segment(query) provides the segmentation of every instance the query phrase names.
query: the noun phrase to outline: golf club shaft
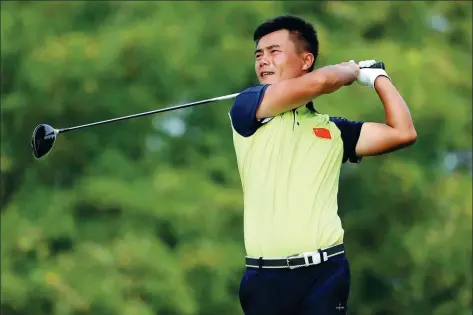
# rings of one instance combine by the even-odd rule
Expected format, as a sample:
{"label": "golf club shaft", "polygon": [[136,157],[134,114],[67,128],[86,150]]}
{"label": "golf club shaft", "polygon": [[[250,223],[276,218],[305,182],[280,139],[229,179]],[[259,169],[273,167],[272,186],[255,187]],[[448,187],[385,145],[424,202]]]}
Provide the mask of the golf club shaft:
{"label": "golf club shaft", "polygon": [[92,126],[100,125],[118,121],[149,115],[165,112],[173,110],[186,108],[188,107],[200,105],[218,101],[226,100],[231,99],[236,97],[240,93],[234,93],[236,94],[231,94],[219,97],[198,101],[180,105],[154,110],[137,114],[130,115],[111,119],[77,126],[66,128],[58,129],[56,133],[63,133]]}

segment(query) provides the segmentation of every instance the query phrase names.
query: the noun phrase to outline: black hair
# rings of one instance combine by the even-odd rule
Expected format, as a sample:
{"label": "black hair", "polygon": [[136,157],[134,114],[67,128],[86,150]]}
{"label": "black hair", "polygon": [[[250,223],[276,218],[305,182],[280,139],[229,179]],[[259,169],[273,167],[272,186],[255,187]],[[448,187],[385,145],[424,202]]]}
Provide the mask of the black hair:
{"label": "black hair", "polygon": [[314,61],[310,68],[311,72],[314,68],[315,62],[318,56],[319,44],[316,30],[314,29],[313,25],[298,17],[289,15],[283,15],[268,20],[259,25],[255,31],[253,37],[256,44],[262,37],[273,32],[285,29],[289,31],[291,38],[299,49],[301,43],[303,44],[303,48],[314,55]]}

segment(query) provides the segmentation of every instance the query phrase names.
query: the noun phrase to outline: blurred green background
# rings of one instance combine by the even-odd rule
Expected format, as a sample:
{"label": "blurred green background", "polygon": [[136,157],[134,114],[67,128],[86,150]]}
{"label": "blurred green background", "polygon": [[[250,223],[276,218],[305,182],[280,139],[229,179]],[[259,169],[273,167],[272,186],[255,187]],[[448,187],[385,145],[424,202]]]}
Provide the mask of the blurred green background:
{"label": "blurred green background", "polygon": [[[293,13],[313,22],[318,32],[321,45],[317,67],[349,60],[377,59],[386,63],[388,73],[409,105],[420,138],[413,147],[389,155],[367,158],[359,165],[343,165],[340,185],[339,208],[346,232],[345,241],[353,275],[349,305],[350,315],[471,315],[472,217],[472,110],[472,3],[459,1],[413,2],[248,2],[54,2],[1,2],[1,90],[1,315],[233,315],[242,314],[237,294],[244,266],[242,198],[228,115],[231,100],[92,128],[60,135],[52,154],[40,161],[33,160],[29,143],[34,126],[43,122],[61,128],[238,92],[255,83],[252,34],[260,22],[280,14]],[[356,120],[384,120],[383,106],[373,91],[355,84],[316,101],[319,111]]]}

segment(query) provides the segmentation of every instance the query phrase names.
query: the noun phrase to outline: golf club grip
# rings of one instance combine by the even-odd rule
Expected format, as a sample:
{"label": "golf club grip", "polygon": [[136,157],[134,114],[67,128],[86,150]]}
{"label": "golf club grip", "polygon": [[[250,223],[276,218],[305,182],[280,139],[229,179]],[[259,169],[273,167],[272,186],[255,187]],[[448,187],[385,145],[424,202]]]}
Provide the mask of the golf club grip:
{"label": "golf club grip", "polygon": [[360,67],[361,69],[366,68],[377,69],[381,69],[385,70],[385,66],[384,62],[378,62],[369,67]]}

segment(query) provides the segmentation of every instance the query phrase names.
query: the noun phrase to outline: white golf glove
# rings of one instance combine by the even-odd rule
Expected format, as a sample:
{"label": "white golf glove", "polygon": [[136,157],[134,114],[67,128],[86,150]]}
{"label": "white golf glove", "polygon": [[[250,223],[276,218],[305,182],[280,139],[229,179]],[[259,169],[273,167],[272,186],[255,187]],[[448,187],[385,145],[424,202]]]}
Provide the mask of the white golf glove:
{"label": "white golf glove", "polygon": [[365,61],[361,61],[357,64],[361,67],[359,74],[357,78],[357,82],[365,86],[370,88],[374,88],[374,83],[377,77],[380,76],[385,76],[390,80],[392,79],[387,75],[386,71],[382,69],[378,69],[364,68],[362,67],[369,67],[376,63],[376,61],[374,60],[367,60]]}

